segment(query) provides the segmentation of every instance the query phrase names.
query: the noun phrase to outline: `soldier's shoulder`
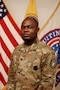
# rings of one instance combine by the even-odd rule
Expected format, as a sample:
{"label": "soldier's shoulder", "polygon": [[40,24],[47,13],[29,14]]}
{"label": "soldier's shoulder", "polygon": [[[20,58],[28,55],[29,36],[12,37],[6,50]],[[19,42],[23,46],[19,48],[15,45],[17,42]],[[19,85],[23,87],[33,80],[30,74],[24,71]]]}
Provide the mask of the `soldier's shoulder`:
{"label": "soldier's shoulder", "polygon": [[53,48],[49,46],[45,43],[41,41],[40,42],[38,46],[40,49],[45,50],[50,52],[54,52]]}
{"label": "soldier's shoulder", "polygon": [[23,43],[21,44],[18,45],[18,47],[17,45],[13,51],[13,53],[18,51],[23,47]]}
{"label": "soldier's shoulder", "polygon": [[43,48],[49,47],[47,44],[41,41],[38,43],[38,47]]}

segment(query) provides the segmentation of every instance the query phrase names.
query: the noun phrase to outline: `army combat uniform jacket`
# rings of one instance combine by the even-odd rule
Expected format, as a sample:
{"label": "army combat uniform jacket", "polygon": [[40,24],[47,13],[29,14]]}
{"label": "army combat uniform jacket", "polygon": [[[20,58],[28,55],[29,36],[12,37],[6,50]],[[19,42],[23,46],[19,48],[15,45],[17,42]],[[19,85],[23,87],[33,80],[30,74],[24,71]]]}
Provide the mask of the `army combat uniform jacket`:
{"label": "army combat uniform jacket", "polygon": [[51,88],[50,90],[52,90],[55,79],[55,75],[57,63],[55,55],[53,50],[45,44],[37,39],[36,42],[35,42],[30,46],[25,45],[24,43],[21,45],[17,46],[13,52],[11,59],[11,62],[8,75],[7,90],[49,90],[49,87]]}

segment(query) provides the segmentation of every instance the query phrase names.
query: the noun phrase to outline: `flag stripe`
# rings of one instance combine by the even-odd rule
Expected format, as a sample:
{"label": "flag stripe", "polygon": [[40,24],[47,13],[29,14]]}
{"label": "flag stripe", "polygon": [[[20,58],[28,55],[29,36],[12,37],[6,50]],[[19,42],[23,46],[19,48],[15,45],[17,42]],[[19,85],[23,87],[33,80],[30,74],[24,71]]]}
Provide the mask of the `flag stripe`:
{"label": "flag stripe", "polygon": [[1,26],[2,25],[4,31],[8,37],[10,41],[13,45],[15,48],[18,44],[15,39],[12,35],[5,23],[3,19],[1,22]]}
{"label": "flag stripe", "polygon": [[11,57],[11,53],[8,48],[5,44],[3,40],[2,39],[1,37],[1,42],[2,40],[1,44],[6,54],[9,58]]}
{"label": "flag stripe", "polygon": [[51,40],[47,42],[48,43],[46,44],[50,46],[56,39],[57,44],[59,40],[59,37],[54,37],[56,38],[52,38]]}
{"label": "flag stripe", "polygon": [[52,46],[53,43],[57,42],[57,44],[59,39],[55,39],[57,40],[53,40],[48,44],[47,42],[47,45]]}
{"label": "flag stripe", "polygon": [[[4,18],[4,21],[8,28],[11,33],[17,42],[21,44],[22,40],[23,41],[20,35],[19,35],[14,27],[11,22],[10,22],[8,17],[6,15]],[[19,41],[19,39],[20,39],[20,40]]]}
{"label": "flag stripe", "polygon": [[16,24],[14,20],[13,21],[13,17],[12,19],[10,14],[7,14],[8,17],[10,21],[16,30],[20,36],[22,36],[21,32],[19,28]]}
{"label": "flag stripe", "polygon": [[9,57],[7,55],[3,49],[2,46],[0,50],[1,50],[1,55],[4,61],[7,66],[8,67],[9,67],[10,61]]}
{"label": "flag stripe", "polygon": [[60,68],[60,66],[57,67]]}
{"label": "flag stripe", "polygon": [[49,43],[49,47],[50,46],[55,42],[58,42],[59,39],[57,39]]}
{"label": "flag stripe", "polygon": [[3,58],[2,57],[1,55],[1,60],[0,60],[3,67],[6,73],[8,74],[8,68],[4,62]]}
{"label": "flag stripe", "polygon": [[[5,32],[4,32],[2,27],[0,26],[1,33],[1,37],[4,42],[11,53],[13,51],[14,47],[7,36]],[[1,40],[1,42],[2,42],[2,41]],[[9,46],[10,46],[10,47],[9,48]]]}
{"label": "flag stripe", "polygon": [[4,86],[5,84],[6,86],[6,82],[2,74],[0,72],[0,76],[1,78],[0,79]]}
{"label": "flag stripe", "polygon": [[[8,77],[1,63],[0,65],[1,73],[4,78],[5,82],[7,82],[7,77]],[[2,78],[2,80],[3,80],[3,79]]]}

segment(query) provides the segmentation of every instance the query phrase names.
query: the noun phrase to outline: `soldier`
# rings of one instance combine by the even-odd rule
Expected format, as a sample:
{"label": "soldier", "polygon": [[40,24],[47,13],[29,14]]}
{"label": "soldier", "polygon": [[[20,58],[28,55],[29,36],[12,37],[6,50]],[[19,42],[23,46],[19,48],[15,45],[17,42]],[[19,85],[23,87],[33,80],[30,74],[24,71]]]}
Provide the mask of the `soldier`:
{"label": "soldier", "polygon": [[53,49],[48,46],[44,43],[40,41],[39,40],[37,36],[37,34],[39,30],[38,24],[38,20],[37,20],[33,17],[26,17],[23,21],[21,25],[22,37],[24,41],[22,45],[18,45],[14,50],[12,54],[11,61],[11,62],[8,75],[7,90],[52,90],[55,79],[55,75],[57,66],[57,62],[54,51],[53,50]]}

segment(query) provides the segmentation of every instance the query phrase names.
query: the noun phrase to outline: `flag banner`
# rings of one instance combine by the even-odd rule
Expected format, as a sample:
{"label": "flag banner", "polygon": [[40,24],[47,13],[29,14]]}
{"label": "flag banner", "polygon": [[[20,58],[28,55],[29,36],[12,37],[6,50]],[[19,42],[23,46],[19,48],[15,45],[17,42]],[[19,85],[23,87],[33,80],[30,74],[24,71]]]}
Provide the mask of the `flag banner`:
{"label": "flag banner", "polygon": [[[54,90],[60,90],[59,83],[60,85],[60,40],[59,42],[60,38],[60,2],[59,2],[52,14],[47,21],[40,30],[38,34],[38,38],[49,46],[53,48],[55,52],[57,59],[58,65],[58,69],[56,73],[56,79],[53,89]],[[56,87],[55,88],[55,86],[56,86]],[[57,89],[57,88],[58,88],[59,89]]]}
{"label": "flag banner", "polygon": [[60,64],[60,37],[59,39],[58,47],[57,56],[58,64]]}
{"label": "flag banner", "polygon": [[56,90],[60,90],[60,86],[59,88],[60,82],[60,37],[59,40],[57,52],[57,56],[58,64],[58,68],[56,76],[56,80],[55,87],[56,85]]}
{"label": "flag banner", "polygon": [[0,0],[0,90],[6,85],[8,76],[8,70],[10,62],[10,57],[12,52],[17,45],[22,43],[23,41],[21,37],[21,31],[11,16],[8,11],[2,0]]}

